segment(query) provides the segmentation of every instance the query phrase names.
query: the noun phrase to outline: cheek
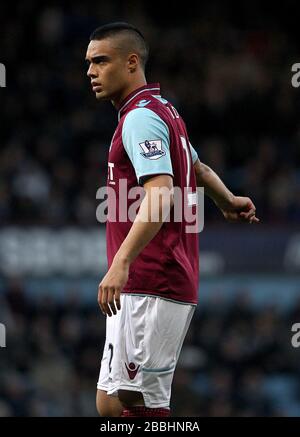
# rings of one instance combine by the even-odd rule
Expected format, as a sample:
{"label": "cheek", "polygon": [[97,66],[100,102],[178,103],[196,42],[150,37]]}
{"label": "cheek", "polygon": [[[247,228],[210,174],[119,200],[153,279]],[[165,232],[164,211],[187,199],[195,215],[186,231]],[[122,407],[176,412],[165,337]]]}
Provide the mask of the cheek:
{"label": "cheek", "polygon": [[116,84],[120,83],[122,76],[119,70],[114,70],[110,73],[109,77],[114,84]]}
{"label": "cheek", "polygon": [[115,86],[119,86],[124,84],[126,79],[126,77],[123,69],[119,67],[118,68],[114,68],[109,71],[107,75],[107,79],[112,82],[112,85]]}

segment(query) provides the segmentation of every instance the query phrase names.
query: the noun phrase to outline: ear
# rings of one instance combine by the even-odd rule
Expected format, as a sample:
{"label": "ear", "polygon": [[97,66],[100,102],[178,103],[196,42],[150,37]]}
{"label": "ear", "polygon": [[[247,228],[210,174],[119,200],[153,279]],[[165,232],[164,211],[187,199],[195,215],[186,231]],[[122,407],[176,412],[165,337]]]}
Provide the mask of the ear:
{"label": "ear", "polygon": [[130,54],[128,58],[128,70],[130,73],[134,73],[137,69],[139,64],[139,59],[138,55],[134,54]]}

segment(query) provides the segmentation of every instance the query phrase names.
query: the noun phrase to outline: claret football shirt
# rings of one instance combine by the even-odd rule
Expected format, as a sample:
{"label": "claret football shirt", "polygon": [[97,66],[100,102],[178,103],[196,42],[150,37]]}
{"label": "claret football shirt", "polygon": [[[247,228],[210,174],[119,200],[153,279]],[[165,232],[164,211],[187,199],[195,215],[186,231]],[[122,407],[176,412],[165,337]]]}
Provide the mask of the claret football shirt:
{"label": "claret football shirt", "polygon": [[[124,199],[124,192],[119,188],[126,185],[127,193],[134,187],[142,187],[146,180],[156,175],[165,174],[172,176],[174,187],[179,187],[184,193],[184,187],[188,187],[190,193],[196,193],[196,183],[193,165],[197,159],[197,154],[190,143],[184,122],[174,107],[166,100],[161,97],[159,84],[148,84],[134,91],[122,102],[118,115],[119,122],[110,145],[108,160],[108,218],[106,226],[108,268],[128,233],[133,223],[128,217],[124,219],[124,213],[120,206],[128,212],[130,207],[137,199]],[[182,221],[174,220],[174,214],[170,214],[169,221],[164,222],[160,230],[132,263],[129,272],[129,279],[122,292],[134,294],[159,296],[179,302],[196,304],[198,291],[199,254],[198,233],[186,233],[186,227],[191,224],[186,221],[184,212],[182,210]],[[191,204],[191,209],[196,206]]]}

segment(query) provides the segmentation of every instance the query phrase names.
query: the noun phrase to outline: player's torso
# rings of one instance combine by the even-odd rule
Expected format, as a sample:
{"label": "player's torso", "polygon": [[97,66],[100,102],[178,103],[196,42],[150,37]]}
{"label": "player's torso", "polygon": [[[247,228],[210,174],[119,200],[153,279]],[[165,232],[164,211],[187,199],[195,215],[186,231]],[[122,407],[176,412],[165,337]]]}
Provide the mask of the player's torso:
{"label": "player's torso", "polygon": [[[127,194],[138,186],[135,170],[123,145],[123,125],[127,115],[137,108],[146,108],[160,117],[168,127],[170,143],[170,155],[173,171],[173,185],[183,191],[186,187],[195,192],[196,186],[188,140],[185,124],[174,107],[151,90],[144,90],[141,94],[133,97],[119,113],[119,123],[114,134],[109,151],[107,188],[111,191],[108,195],[108,208],[112,213],[113,220],[107,220],[107,252],[109,266],[112,262],[113,257],[124,240],[132,225],[132,220],[124,220],[124,213],[129,212],[131,204],[136,201],[135,195],[131,198]],[[124,291],[129,292],[165,296],[171,299],[192,303],[196,303],[197,299],[198,265],[198,236],[185,233],[186,221],[182,213],[182,220],[177,222],[172,215],[168,223],[164,223],[161,229],[131,265],[129,273],[129,279]],[[144,138],[143,142],[136,146],[136,153],[144,154],[145,159],[155,159],[157,154],[161,153],[155,138]],[[152,150],[146,151],[144,143],[149,140],[152,145]],[[123,219],[119,220],[121,214]]]}

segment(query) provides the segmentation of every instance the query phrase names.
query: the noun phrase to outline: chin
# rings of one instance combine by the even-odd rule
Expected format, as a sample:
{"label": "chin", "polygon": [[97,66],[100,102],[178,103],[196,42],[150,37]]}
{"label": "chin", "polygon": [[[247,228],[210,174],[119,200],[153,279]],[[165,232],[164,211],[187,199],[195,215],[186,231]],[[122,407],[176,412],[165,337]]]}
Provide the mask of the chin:
{"label": "chin", "polygon": [[98,92],[100,93],[96,93],[96,99],[99,100],[109,100],[109,97],[102,92]]}
{"label": "chin", "polygon": [[104,99],[103,93],[101,92],[97,93],[96,92],[95,96],[97,100],[101,100]]}

